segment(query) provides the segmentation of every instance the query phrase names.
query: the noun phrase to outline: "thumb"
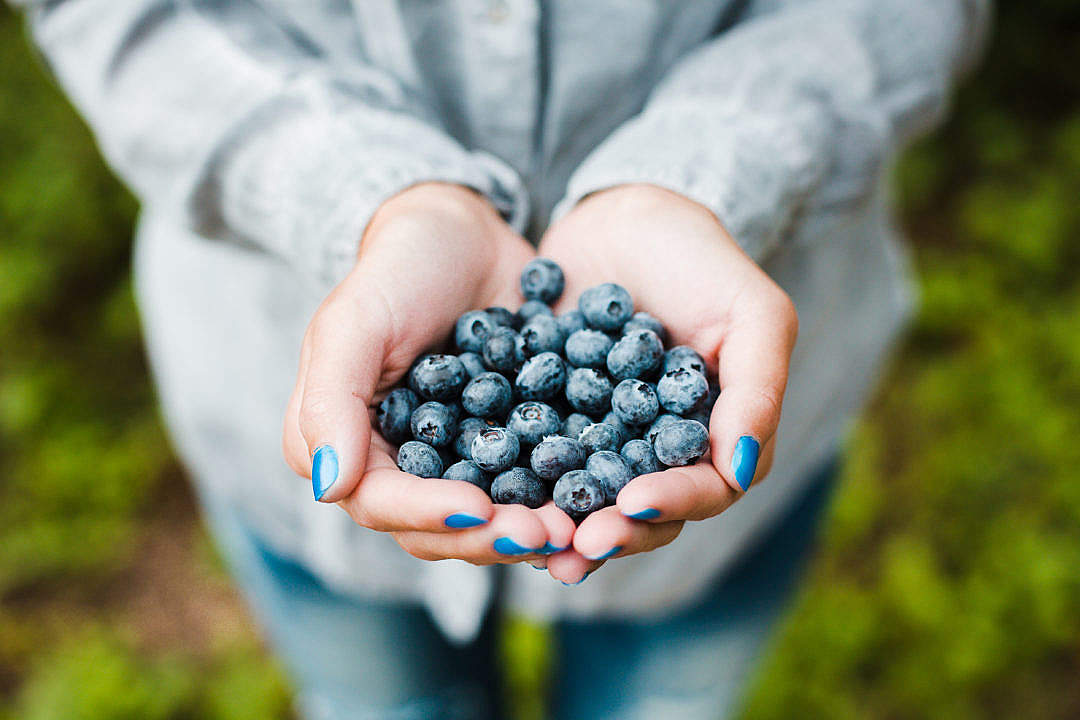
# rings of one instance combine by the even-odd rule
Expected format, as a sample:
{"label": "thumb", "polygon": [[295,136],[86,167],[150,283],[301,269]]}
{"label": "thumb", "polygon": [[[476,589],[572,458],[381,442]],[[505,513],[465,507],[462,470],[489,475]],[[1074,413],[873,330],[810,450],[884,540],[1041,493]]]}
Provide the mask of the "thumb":
{"label": "thumb", "polygon": [[378,384],[388,339],[388,328],[384,311],[378,303],[350,291],[348,281],[327,298],[314,317],[305,339],[302,366],[287,421],[285,445],[290,464],[301,474],[310,475],[315,499],[324,502],[337,502],[354,491],[366,467],[371,437],[371,423],[368,409]]}

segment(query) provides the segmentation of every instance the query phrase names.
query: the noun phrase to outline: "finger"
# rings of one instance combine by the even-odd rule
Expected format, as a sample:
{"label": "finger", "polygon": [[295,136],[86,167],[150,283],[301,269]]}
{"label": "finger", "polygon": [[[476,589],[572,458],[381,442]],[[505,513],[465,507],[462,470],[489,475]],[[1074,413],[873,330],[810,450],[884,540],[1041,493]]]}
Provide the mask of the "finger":
{"label": "finger", "polygon": [[300,406],[303,395],[304,381],[310,357],[310,345],[308,341],[310,333],[306,333],[301,348],[301,354],[296,383],[290,397],[284,417],[282,445],[285,459],[292,470],[302,477],[310,478],[311,468],[311,460],[307,444],[300,432],[299,417]]}
{"label": "finger", "polygon": [[608,507],[591,514],[578,528],[574,536],[574,547],[585,559],[598,561],[650,551],[669,543],[679,535],[684,524],[681,520],[651,523],[637,521],[623,515],[617,507]]}
{"label": "finger", "polygon": [[710,425],[712,461],[716,470],[733,489],[742,492],[748,490],[754,478],[764,476],[759,470],[761,451],[774,437],[779,422],[791,356],[797,336],[797,317],[791,300],[765,276],[759,283],[740,294],[731,311],[731,321],[722,339],[718,356],[719,379],[721,392],[712,412]]}
{"label": "finger", "polygon": [[635,478],[622,489],[616,499],[616,506],[621,514],[630,519],[659,523],[675,520],[700,520],[712,517],[724,511],[740,497],[742,493],[732,488],[709,462],[700,462],[692,466],[673,468]]}
{"label": "finger", "polygon": [[572,519],[555,505],[553,501],[549,501],[535,512],[544,525],[547,533],[548,539],[540,552],[545,555],[551,555],[565,550],[570,547],[575,531],[575,525]]}
{"label": "finger", "polygon": [[310,459],[310,472],[314,497],[323,502],[334,502],[347,496],[357,485],[366,465],[371,426],[368,409],[377,385],[388,341],[385,315],[359,292],[352,292],[348,280],[324,301],[310,327],[308,340],[309,354],[297,416],[298,427]]}
{"label": "finger", "polygon": [[547,558],[547,570],[552,577],[565,585],[576,585],[581,583],[593,572],[603,565],[603,561],[591,561],[585,558],[574,549],[570,548]]}
{"label": "finger", "polygon": [[373,445],[368,468],[354,491],[338,503],[360,525],[381,532],[418,531],[431,532],[456,532],[488,523],[496,511],[488,495],[476,486],[470,483],[439,478],[422,478],[398,470],[391,457],[383,450]]}
{"label": "finger", "polygon": [[416,557],[427,560],[458,559],[480,565],[538,560],[545,557],[539,553],[548,540],[545,527],[537,512],[522,505],[495,505],[490,521],[485,525],[452,533],[409,532],[395,533],[396,540],[408,552]]}

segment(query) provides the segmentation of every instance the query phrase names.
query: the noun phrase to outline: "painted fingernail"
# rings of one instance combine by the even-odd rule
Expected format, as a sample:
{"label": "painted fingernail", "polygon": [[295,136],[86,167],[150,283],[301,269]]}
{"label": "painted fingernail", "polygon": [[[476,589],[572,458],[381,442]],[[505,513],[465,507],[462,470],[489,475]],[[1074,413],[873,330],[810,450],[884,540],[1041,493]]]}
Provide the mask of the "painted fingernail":
{"label": "painted fingernail", "polygon": [[760,448],[758,441],[751,436],[745,435],[738,439],[732,458],[731,465],[737,483],[743,491],[747,490],[753,480],[758,462]]}
{"label": "painted fingernail", "polygon": [[540,564],[528,563],[531,567],[537,570],[546,570],[546,564]]}
{"label": "painted fingernail", "polygon": [[485,519],[481,518],[465,513],[455,513],[445,518],[444,522],[447,527],[457,529],[470,528],[485,524],[489,521]]}
{"label": "painted fingernail", "polygon": [[559,547],[555,546],[549,542],[545,542],[544,546],[541,547],[538,552],[545,555],[548,555],[560,552],[566,549],[565,547]]}
{"label": "painted fingernail", "polygon": [[621,546],[615,546],[605,553],[599,556],[589,557],[587,559],[595,561],[605,560],[613,556],[622,550],[624,548]]}
{"label": "painted fingernail", "polygon": [[315,450],[312,460],[312,469],[311,473],[313,494],[316,501],[320,501],[325,494],[338,478],[339,470],[339,463],[337,453],[331,445],[323,445]]}
{"label": "painted fingernail", "polygon": [[519,555],[537,552],[537,549],[524,547],[508,537],[500,537],[493,542],[493,547],[496,552],[506,555]]}
{"label": "painted fingernail", "polygon": [[559,581],[564,585],[567,586],[574,586],[579,585],[584,582],[587,578],[593,571],[587,571],[579,580],[573,583],[568,583],[563,581]]}
{"label": "painted fingernail", "polygon": [[625,514],[632,519],[649,520],[659,517],[660,511],[654,508],[646,508],[638,512]]}

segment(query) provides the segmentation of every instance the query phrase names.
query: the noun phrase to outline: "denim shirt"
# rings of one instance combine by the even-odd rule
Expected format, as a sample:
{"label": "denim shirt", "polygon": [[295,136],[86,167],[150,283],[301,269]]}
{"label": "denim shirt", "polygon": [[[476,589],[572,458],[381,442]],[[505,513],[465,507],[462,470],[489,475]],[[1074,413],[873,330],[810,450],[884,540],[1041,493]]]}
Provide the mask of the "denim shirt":
{"label": "denim shirt", "polygon": [[309,486],[286,468],[279,447],[280,420],[295,376],[300,339],[316,305],[352,264],[364,228],[381,201],[414,183],[437,180],[465,184],[486,195],[514,227],[533,239],[589,192],[624,183],[653,183],[685,195],[710,209],[745,250],[793,297],[803,330],[795,352],[774,467],[769,479],[717,519],[687,525],[678,541],[662,549],[609,563],[586,584],[568,589],[521,565],[510,568],[505,597],[512,608],[536,616],[647,615],[689,604],[796,498],[813,466],[836,448],[846,424],[863,402],[911,304],[882,181],[897,150],[941,117],[954,78],[977,52],[988,12],[984,0],[296,0],[23,0],[38,43],[59,80],[94,131],[104,156],[143,204],[135,261],[137,293],[162,406],[177,446],[204,498],[233,504],[272,548],[302,562],[331,587],[360,596],[424,602],[450,637],[472,635],[492,594],[492,570],[457,562],[425,563],[407,555],[388,537],[358,527],[338,508],[312,502]]}

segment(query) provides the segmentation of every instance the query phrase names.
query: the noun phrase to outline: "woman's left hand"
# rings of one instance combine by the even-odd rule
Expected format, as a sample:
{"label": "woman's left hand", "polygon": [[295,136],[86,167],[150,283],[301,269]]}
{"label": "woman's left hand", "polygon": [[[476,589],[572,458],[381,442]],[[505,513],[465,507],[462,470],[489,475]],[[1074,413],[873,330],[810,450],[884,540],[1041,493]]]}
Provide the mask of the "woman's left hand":
{"label": "woman's left hand", "polygon": [[619,494],[615,505],[591,514],[574,532],[572,548],[547,558],[547,568],[554,578],[573,584],[608,558],[649,551],[675,540],[686,520],[703,520],[721,513],[770,470],[776,435],[798,323],[794,305],[784,291],[737,246],[714,215],[704,207],[673,192],[649,185],[625,185],[592,194],[548,229],[538,253],[557,262],[564,269],[567,285],[558,313],[573,308],[582,289],[605,282],[617,282],[631,293],[637,309],[647,311],[662,321],[670,333],[666,346],[689,345],[706,359],[711,377],[718,378],[722,391],[711,413],[709,454],[693,466],[673,468],[633,479]]}

